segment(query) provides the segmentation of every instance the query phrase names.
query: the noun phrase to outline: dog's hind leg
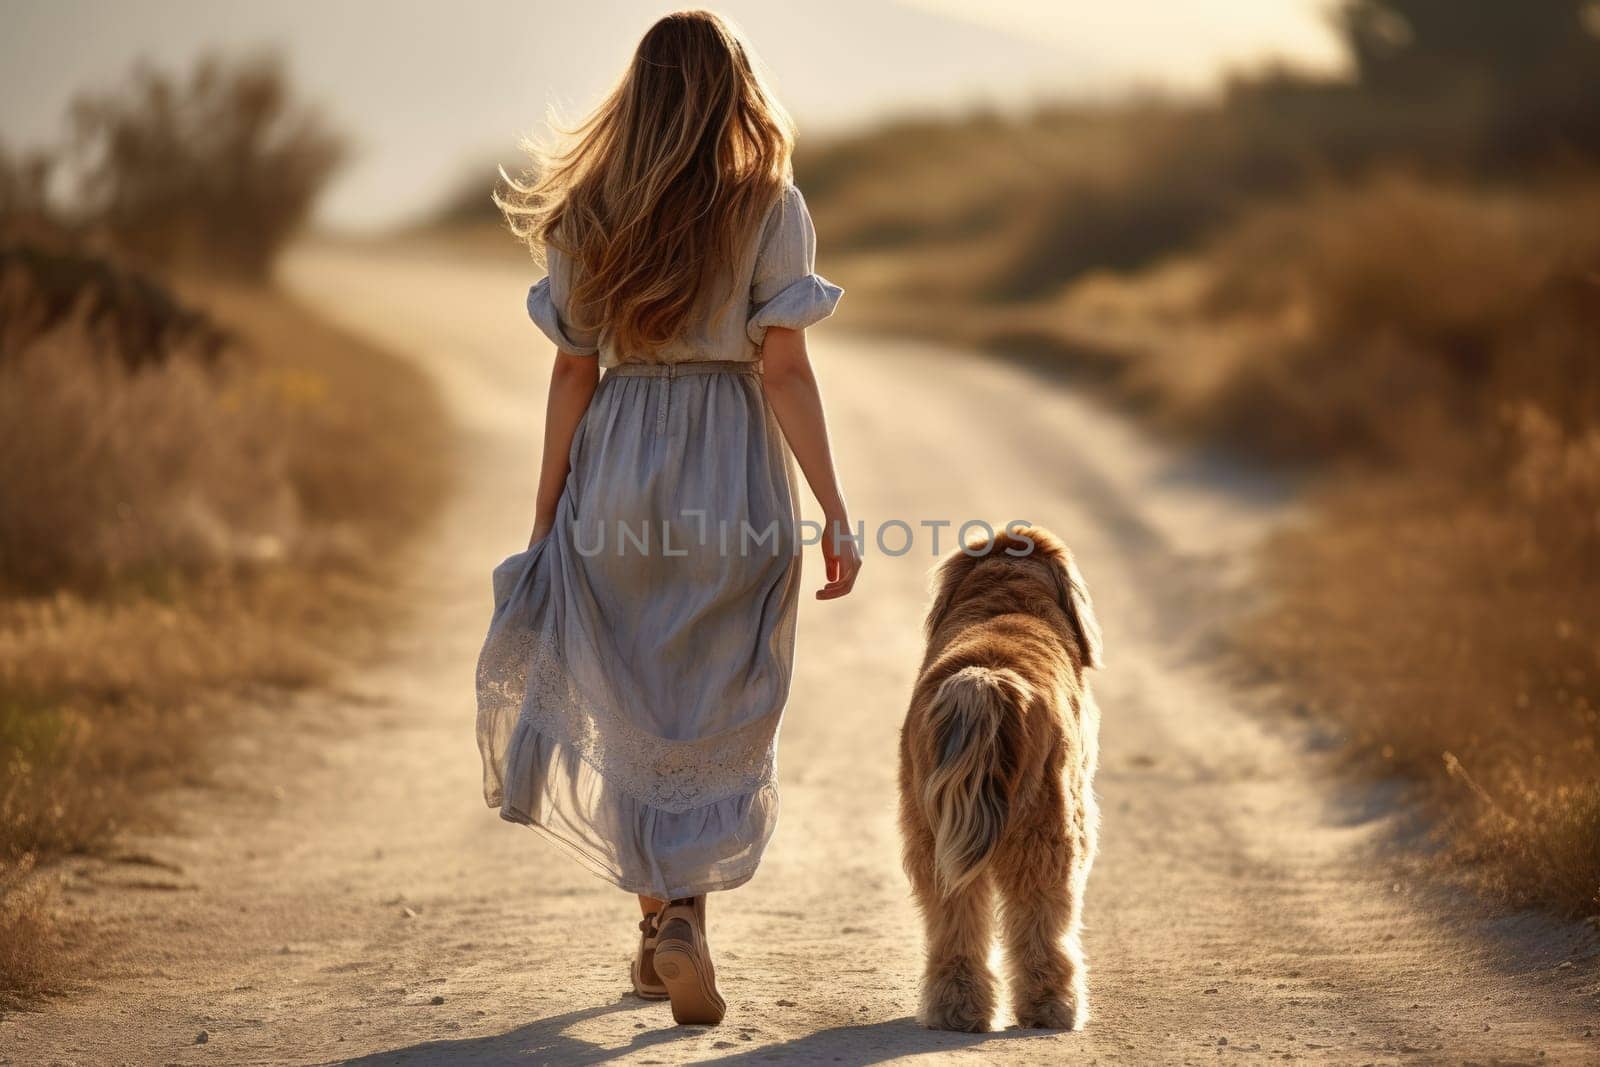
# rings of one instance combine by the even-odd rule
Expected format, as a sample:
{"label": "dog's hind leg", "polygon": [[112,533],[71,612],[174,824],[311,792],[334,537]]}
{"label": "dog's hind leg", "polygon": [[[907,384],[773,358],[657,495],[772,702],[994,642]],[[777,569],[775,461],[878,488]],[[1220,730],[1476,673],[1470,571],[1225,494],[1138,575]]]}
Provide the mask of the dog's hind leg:
{"label": "dog's hind leg", "polygon": [[940,897],[936,886],[930,840],[924,848],[912,850],[906,863],[924,919],[926,960],[919,1020],[929,1028],[983,1033],[990,1028],[995,1008],[994,977],[986,962],[991,947],[994,906],[993,885],[987,872],[980,873],[949,897]]}
{"label": "dog's hind leg", "polygon": [[1051,788],[1040,804],[1038,817],[1020,820],[992,867],[1003,900],[1002,911],[1009,980],[1009,994],[1018,1025],[1025,1028],[1081,1030],[1088,1018],[1087,973],[1080,942],[1082,893],[1090,843],[1068,823],[1059,788]]}

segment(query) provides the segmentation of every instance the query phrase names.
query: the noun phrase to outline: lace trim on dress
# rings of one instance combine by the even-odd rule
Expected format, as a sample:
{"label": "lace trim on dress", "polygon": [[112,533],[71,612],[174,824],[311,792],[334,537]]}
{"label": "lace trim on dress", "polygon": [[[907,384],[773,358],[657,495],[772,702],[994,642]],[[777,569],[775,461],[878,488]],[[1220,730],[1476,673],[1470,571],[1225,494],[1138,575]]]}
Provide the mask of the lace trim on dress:
{"label": "lace trim on dress", "polygon": [[516,633],[503,655],[479,667],[479,691],[506,703],[521,701],[517,730],[532,729],[569,746],[610,784],[649,806],[676,813],[690,811],[735,796],[751,793],[773,781],[775,766],[775,712],[717,736],[686,742],[655,737],[584,699],[563,664],[554,640],[541,632],[524,630]]}

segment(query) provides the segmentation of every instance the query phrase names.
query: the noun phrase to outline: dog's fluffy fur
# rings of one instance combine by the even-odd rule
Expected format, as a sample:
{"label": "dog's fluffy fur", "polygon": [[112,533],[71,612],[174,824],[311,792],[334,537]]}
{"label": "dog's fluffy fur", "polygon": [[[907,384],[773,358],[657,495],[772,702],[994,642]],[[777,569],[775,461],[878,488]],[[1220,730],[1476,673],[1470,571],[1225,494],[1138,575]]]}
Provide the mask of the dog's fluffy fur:
{"label": "dog's fluffy fur", "polygon": [[1078,1030],[1087,1020],[1086,970],[1080,943],[1082,897],[1096,847],[1098,812],[1092,791],[1099,717],[1084,672],[1101,664],[1101,636],[1087,591],[1066,547],[1043,529],[1014,527],[983,544],[955,552],[938,570],[935,600],[927,618],[928,646],[901,736],[900,809],[907,872],[925,921],[927,954],[920,1018],[930,1028],[987,1031],[995,1009],[994,979],[987,965],[995,907],[998,902],[1013,1010],[1020,1027]]}

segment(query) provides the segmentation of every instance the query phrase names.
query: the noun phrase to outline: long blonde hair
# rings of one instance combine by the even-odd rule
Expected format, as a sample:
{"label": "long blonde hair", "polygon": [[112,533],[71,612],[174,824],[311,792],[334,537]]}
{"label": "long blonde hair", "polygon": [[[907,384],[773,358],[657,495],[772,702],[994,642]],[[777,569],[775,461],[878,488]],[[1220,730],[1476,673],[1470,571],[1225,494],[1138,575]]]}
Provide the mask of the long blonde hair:
{"label": "long blonde hair", "polygon": [[532,175],[520,181],[506,177],[507,188],[495,196],[512,230],[539,257],[547,245],[567,254],[574,268],[569,314],[580,328],[608,327],[619,351],[644,353],[675,340],[723,264],[731,264],[790,179],[794,131],[789,116],[764,85],[748,48],[730,23],[707,11],[686,11],[662,17],[644,36],[624,77],[597,110],[574,131],[568,148],[545,160],[535,149]]}

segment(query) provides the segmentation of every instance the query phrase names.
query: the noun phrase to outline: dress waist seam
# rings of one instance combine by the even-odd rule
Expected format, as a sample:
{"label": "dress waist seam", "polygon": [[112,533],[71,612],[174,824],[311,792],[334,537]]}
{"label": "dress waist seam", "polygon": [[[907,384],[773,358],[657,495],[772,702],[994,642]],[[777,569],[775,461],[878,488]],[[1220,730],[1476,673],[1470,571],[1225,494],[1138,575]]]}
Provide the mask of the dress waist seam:
{"label": "dress waist seam", "polygon": [[652,363],[625,363],[608,368],[605,373],[609,376],[638,376],[674,378],[683,376],[728,373],[760,374],[762,367],[760,360],[720,360],[716,361],[696,361],[660,364]]}

